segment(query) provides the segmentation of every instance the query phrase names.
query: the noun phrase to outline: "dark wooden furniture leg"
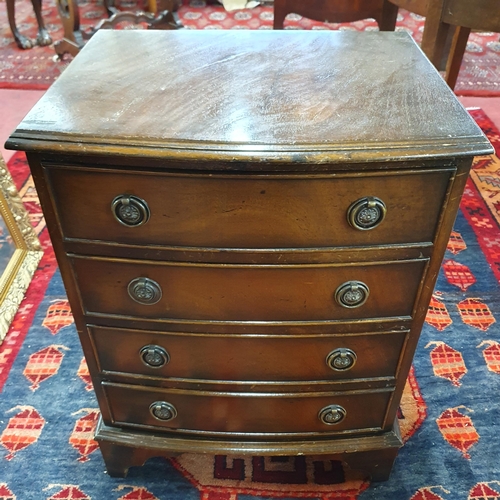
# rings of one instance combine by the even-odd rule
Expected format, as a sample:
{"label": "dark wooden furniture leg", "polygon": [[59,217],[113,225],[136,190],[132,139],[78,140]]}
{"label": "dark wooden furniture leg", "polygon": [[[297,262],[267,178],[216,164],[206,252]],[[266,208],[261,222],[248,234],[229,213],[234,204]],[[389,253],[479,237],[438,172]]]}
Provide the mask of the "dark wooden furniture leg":
{"label": "dark wooden furniture leg", "polygon": [[396,458],[398,453],[399,448],[394,448],[381,451],[358,452],[352,456],[352,467],[349,456],[343,458],[343,462],[347,464],[351,469],[358,470],[367,474],[373,482],[387,481],[389,478]]}
{"label": "dark wooden furniture leg", "polygon": [[[274,5],[274,14],[273,29],[277,30],[280,29],[284,29],[284,21],[288,12],[286,5],[286,1],[275,0]],[[7,0],[12,1],[14,0]]]}
{"label": "dark wooden furniture leg", "polygon": [[437,67],[442,58],[443,53],[450,27],[450,25],[441,22],[441,15],[445,0],[437,0],[429,3],[421,47],[424,52],[429,58],[433,64]]}
{"label": "dark wooden furniture leg", "polygon": [[95,438],[97,440],[106,465],[106,470],[109,475],[113,477],[126,477],[130,467],[135,466],[142,466],[150,458],[157,457],[172,458],[179,455],[179,453],[167,451],[154,446],[145,445],[144,447],[140,448],[132,446],[128,446],[129,443],[127,439],[123,439],[125,433],[122,430],[106,427],[100,419],[97,426]]}
{"label": "dark wooden furniture leg", "polygon": [[148,459],[144,456],[144,460],[136,458],[136,450],[133,448],[106,442],[100,442],[99,445],[106,467],[106,472],[112,477],[125,478],[130,467],[134,465],[141,465]]}
{"label": "dark wooden furniture leg", "polygon": [[90,37],[90,36],[80,30],[79,9],[76,0],[56,0],[59,14],[61,19],[64,31],[63,39],[54,43],[54,48],[60,60],[63,58],[64,54],[68,53],[75,57]]}
{"label": "dark wooden furniture leg", "polygon": [[9,23],[13,36],[18,47],[22,49],[30,49],[36,44],[43,46],[50,45],[53,41],[45,28],[41,12],[41,0],[31,0],[37,21],[38,27],[38,34],[35,42],[21,34],[17,28],[15,20],[15,0],[7,0],[7,11]]}
{"label": "dark wooden furniture leg", "polygon": [[161,454],[154,450],[134,448],[122,445],[101,441],[99,445],[106,467],[106,471],[111,477],[124,478],[127,476],[130,467],[144,465],[147,460],[154,457],[162,456],[165,458],[173,458],[179,454],[166,452]]}
{"label": "dark wooden furniture leg", "polygon": [[462,61],[464,55],[471,29],[464,27],[458,27],[455,31],[446,69],[446,74],[445,78],[450,88],[454,89],[456,84]]}
{"label": "dark wooden furniture leg", "polygon": [[6,0],[8,17],[10,27],[16,43],[19,48],[24,49],[28,49],[33,47],[33,42],[18,31],[15,21],[15,0]]}
{"label": "dark wooden furniture leg", "polygon": [[398,10],[398,6],[392,3],[388,0],[383,0],[382,12],[381,17],[379,23],[379,27],[381,31],[394,31],[396,26]]}
{"label": "dark wooden furniture leg", "polygon": [[52,40],[44,24],[42,16],[42,0],[32,0],[32,3],[37,21],[38,27],[38,34],[36,40],[36,44],[40,46],[46,46],[51,44]]}

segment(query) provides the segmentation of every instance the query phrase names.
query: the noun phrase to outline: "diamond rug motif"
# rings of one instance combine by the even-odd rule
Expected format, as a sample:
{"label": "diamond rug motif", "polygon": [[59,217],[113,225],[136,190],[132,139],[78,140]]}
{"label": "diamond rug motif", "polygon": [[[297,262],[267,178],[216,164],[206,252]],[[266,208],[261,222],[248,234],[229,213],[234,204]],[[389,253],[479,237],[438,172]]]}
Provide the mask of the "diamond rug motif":
{"label": "diamond rug motif", "polygon": [[[498,323],[500,316],[500,162],[497,156],[477,158],[469,179],[423,331],[401,405],[399,419],[405,441],[388,482],[372,483],[361,473],[347,470],[340,462],[301,457],[220,456],[185,454],[173,459],[154,458],[141,467],[132,467],[126,479],[111,478],[105,472],[105,466],[93,436],[98,416],[98,409],[61,280],[23,154],[17,152],[8,165],[29,209],[45,252],[34,279],[0,351],[0,500],[92,499],[97,500],[261,500],[265,499],[372,500],[500,500],[500,464],[498,460],[500,409],[500,334]],[[498,132],[482,111],[477,109],[470,112],[499,151],[500,141]]]}

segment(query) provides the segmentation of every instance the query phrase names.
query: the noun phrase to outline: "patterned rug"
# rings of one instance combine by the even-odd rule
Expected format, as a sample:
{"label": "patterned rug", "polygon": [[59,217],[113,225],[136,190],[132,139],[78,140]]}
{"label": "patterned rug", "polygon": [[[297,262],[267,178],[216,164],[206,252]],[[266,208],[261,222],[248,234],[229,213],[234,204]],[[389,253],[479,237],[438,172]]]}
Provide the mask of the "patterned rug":
{"label": "patterned rug", "polygon": [[[306,457],[278,458],[197,455],[185,454],[173,460],[151,459],[145,466],[131,468],[126,480],[108,477],[93,435],[98,415],[96,401],[33,185],[23,153],[16,153],[9,166],[45,250],[45,255],[0,352],[0,500],[90,499],[99,500],[256,500],[260,499],[379,500],[500,500],[499,428],[500,422],[500,333],[496,318],[500,318],[500,163],[498,156],[478,158],[474,165],[442,268],[401,406],[399,418],[406,443],[401,450],[389,482],[371,484],[361,473],[345,470],[340,462],[312,460]],[[500,134],[480,109],[470,111],[500,153]]]}
{"label": "patterned rug", "polygon": [[[0,88],[39,89],[47,89],[69,63],[70,56],[63,62],[57,60],[53,47],[38,47],[25,51],[18,49],[14,42],[8,25],[5,4],[5,0],[0,0]],[[456,89],[457,95],[492,96],[500,96],[500,49],[499,34],[491,33],[472,33],[470,37]],[[204,0],[183,0],[184,4],[179,12],[182,23],[187,29],[271,29],[273,17],[272,6],[267,6],[239,11],[226,12],[221,5],[208,3]],[[377,24],[373,19],[344,24],[325,24],[311,21],[293,14],[287,17],[286,25],[287,29],[313,29],[378,30]],[[86,31],[105,16],[101,0],[79,0],[81,26]],[[36,24],[30,0],[16,0],[18,27],[21,32],[34,39],[36,35]],[[61,40],[63,32],[62,27],[54,0],[43,0],[43,14],[46,25],[54,41]],[[420,43],[422,36],[424,18],[401,10],[398,19],[397,30],[406,30]],[[135,10],[143,5],[142,0],[121,0],[116,3],[124,9]]]}

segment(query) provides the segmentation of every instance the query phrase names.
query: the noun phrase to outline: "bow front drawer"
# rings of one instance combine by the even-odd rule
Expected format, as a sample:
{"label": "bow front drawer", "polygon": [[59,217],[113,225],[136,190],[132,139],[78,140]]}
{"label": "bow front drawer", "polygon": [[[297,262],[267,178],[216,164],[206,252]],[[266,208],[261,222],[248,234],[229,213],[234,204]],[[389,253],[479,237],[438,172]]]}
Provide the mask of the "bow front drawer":
{"label": "bow front drawer", "polygon": [[219,381],[246,381],[247,386],[257,381],[329,381],[383,377],[394,380],[397,375],[400,358],[408,331],[357,334],[353,335],[263,335],[199,334],[132,330],[91,326],[89,330],[97,355],[100,370],[108,374],[129,373],[146,376]]}
{"label": "bow front drawer", "polygon": [[228,321],[291,321],[336,320],[367,318],[411,316],[428,259],[342,265],[325,264],[303,265],[266,265],[188,264],[172,262],[152,262],[69,255],[76,276],[85,312],[89,314],[114,315],[159,320],[178,319]]}
{"label": "bow front drawer", "polygon": [[103,382],[103,386],[111,412],[113,423],[117,425],[145,427],[192,433],[263,434],[329,434],[343,431],[380,430],[383,426],[386,410],[392,394],[392,390],[383,390],[367,392],[353,391],[346,393],[287,393],[270,395],[265,393],[241,394],[219,392],[189,391],[170,389],[155,389],[129,385]]}
{"label": "bow front drawer", "polygon": [[116,172],[94,169],[46,168],[50,187],[65,238],[134,245],[256,249],[336,247],[433,242],[441,209],[454,169],[367,173],[363,175],[344,173],[326,175],[199,175],[120,171]]}

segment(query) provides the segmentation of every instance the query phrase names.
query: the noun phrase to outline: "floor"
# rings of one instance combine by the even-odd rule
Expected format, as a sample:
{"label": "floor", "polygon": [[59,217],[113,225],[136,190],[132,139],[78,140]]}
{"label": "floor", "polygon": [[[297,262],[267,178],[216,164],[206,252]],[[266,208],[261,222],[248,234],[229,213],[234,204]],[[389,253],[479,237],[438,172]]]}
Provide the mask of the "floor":
{"label": "floor", "polygon": [[41,97],[45,91],[12,90],[8,89],[0,89],[0,108],[3,118],[0,122],[0,144],[2,156],[7,164],[14,152],[5,150],[4,145],[5,142],[26,114]]}
{"label": "floor", "polygon": [[[4,118],[0,122],[0,145],[3,158],[7,162],[15,152],[5,150],[3,146],[10,134],[16,127],[25,115],[40,98],[45,91],[12,90],[8,89],[0,89],[0,109]],[[459,98],[465,107],[479,107],[483,109],[489,117],[496,125],[500,130],[500,97],[494,98],[482,97],[478,98],[472,97]]]}

